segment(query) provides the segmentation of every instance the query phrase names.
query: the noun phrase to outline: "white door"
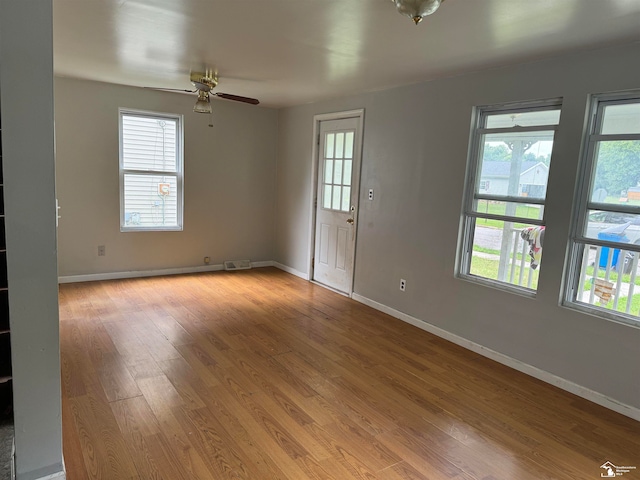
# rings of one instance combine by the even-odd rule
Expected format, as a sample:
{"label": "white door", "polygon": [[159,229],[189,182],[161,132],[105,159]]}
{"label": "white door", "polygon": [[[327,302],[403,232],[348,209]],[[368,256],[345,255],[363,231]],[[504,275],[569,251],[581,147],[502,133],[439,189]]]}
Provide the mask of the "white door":
{"label": "white door", "polygon": [[313,280],[350,295],[353,281],[358,193],[360,171],[361,133],[361,117],[321,121],[318,154],[318,175]]}

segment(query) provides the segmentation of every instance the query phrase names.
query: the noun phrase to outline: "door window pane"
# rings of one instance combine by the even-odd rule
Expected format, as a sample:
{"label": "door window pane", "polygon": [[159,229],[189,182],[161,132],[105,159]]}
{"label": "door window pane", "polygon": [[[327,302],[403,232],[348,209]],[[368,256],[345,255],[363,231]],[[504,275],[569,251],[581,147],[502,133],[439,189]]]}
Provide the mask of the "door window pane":
{"label": "door window pane", "polygon": [[354,132],[347,132],[345,136],[345,149],[344,158],[351,159],[353,158],[354,135]]}
{"label": "door window pane", "polygon": [[344,158],[343,147],[344,149],[344,133],[341,132],[336,134],[335,158]]}
{"label": "door window pane", "polygon": [[331,133],[327,134],[326,133],[325,150],[325,157],[330,159],[334,158],[334,145],[335,135]]}
{"label": "door window pane", "polygon": [[335,160],[334,169],[334,179],[333,183],[336,184],[342,184],[342,168],[343,160]]}
{"label": "door window pane", "polygon": [[352,160],[345,160],[344,163],[343,185],[347,185],[350,186],[352,181]]}
{"label": "door window pane", "polygon": [[323,207],[323,208],[328,209],[330,209],[332,204],[332,185],[324,185]]}
{"label": "door window pane", "polygon": [[343,187],[342,190],[342,211],[348,212],[350,209],[350,200],[351,188],[349,187]]}
{"label": "door window pane", "polygon": [[333,197],[332,208],[335,210],[341,210],[341,191],[342,187],[338,186],[334,186],[333,189]]}
{"label": "door window pane", "polygon": [[325,160],[324,182],[325,183],[329,184],[333,183],[333,169],[334,167],[333,162],[335,161],[328,159]]}

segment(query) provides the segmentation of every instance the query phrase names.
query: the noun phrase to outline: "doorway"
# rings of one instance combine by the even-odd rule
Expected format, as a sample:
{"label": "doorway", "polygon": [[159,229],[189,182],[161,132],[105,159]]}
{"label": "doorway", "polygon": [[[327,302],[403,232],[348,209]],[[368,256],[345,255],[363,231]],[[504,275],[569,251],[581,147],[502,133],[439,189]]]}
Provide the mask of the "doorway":
{"label": "doorway", "polygon": [[362,130],[364,110],[316,116],[314,125],[316,144],[314,159],[314,202],[312,226],[313,231],[311,252],[310,279],[331,289],[350,296],[352,292],[356,243],[362,144]]}

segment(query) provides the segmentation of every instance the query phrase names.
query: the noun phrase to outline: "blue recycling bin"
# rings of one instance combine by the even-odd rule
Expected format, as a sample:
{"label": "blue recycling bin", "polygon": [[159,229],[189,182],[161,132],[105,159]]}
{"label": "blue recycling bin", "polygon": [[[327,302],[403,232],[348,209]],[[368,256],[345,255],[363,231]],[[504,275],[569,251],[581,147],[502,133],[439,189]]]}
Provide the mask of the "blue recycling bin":
{"label": "blue recycling bin", "polygon": [[[608,247],[602,247],[601,252],[599,263],[599,268],[606,268],[609,260],[611,266],[614,268],[616,267],[620,251],[620,249],[613,249],[613,254],[611,259],[608,258],[611,256],[609,252],[610,248]],[[624,235],[624,232],[618,233],[607,232],[603,230],[604,231],[599,232],[597,236],[599,240],[604,240],[613,241],[621,243],[625,243],[630,240]]]}

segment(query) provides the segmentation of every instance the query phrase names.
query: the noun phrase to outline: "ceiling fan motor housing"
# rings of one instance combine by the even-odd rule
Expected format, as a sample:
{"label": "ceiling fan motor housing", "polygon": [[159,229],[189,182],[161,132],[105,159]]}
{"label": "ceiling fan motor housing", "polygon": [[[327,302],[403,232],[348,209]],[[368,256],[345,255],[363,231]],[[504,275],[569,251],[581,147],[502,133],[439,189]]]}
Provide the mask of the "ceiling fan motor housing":
{"label": "ceiling fan motor housing", "polygon": [[205,73],[199,72],[191,72],[190,77],[191,82],[197,89],[201,91],[208,92],[217,86],[218,82],[217,76],[211,71],[206,71]]}

